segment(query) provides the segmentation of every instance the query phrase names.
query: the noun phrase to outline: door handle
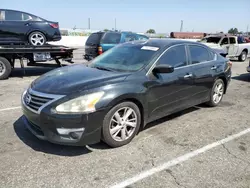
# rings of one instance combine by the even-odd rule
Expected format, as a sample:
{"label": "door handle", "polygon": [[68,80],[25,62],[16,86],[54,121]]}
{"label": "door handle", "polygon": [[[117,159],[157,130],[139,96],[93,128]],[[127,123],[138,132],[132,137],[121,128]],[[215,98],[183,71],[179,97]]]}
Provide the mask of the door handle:
{"label": "door handle", "polygon": [[185,74],[184,79],[185,79],[193,77],[193,74],[190,73],[186,75]]}
{"label": "door handle", "polygon": [[211,70],[216,70],[217,68],[217,66],[213,66],[212,65]]}

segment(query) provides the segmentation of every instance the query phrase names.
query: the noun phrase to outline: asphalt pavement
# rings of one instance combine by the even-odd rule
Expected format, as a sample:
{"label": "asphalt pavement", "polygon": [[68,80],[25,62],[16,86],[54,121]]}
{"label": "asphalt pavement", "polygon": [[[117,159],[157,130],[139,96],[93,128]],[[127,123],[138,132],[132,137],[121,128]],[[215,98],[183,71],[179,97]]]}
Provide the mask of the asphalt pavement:
{"label": "asphalt pavement", "polygon": [[[233,61],[233,77],[227,93],[224,97],[221,105],[215,108],[209,108],[203,105],[194,107],[151,123],[129,144],[121,148],[111,149],[103,143],[82,147],[60,146],[36,139],[24,126],[21,120],[22,114],[20,107],[20,99],[22,91],[35,79],[40,75],[52,69],[50,68],[27,68],[24,76],[21,69],[16,69],[8,80],[0,81],[0,141],[0,187],[12,188],[47,187],[74,188],[81,187],[85,188],[100,187],[120,187],[124,186],[132,188],[180,188],[250,188],[250,108],[249,104],[250,98],[250,74],[245,71],[248,61],[244,62]],[[87,63],[81,59],[81,48],[75,55],[77,63]]]}

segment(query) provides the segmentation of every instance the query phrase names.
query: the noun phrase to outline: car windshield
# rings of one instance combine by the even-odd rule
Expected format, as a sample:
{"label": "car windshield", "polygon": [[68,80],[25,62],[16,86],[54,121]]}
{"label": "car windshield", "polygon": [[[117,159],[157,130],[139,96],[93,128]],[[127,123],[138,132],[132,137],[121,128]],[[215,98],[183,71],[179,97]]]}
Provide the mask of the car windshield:
{"label": "car windshield", "polygon": [[140,45],[127,44],[123,44],[112,48],[101,55],[95,58],[89,65],[89,67],[93,67],[97,68],[110,70],[117,71],[128,72],[133,71],[137,71],[149,64],[156,54],[159,49],[160,48],[154,47],[148,47]]}
{"label": "car windshield", "polygon": [[206,37],[202,39],[201,42],[212,43],[217,43],[215,44],[219,43],[219,42],[221,38],[222,37]]}

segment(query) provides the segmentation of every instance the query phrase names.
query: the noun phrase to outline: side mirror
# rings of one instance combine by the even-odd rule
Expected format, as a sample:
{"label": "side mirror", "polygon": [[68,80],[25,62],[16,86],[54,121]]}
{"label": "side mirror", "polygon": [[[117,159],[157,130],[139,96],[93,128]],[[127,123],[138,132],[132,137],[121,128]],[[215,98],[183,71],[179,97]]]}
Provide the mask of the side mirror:
{"label": "side mirror", "polygon": [[153,73],[172,73],[174,71],[174,67],[173,67],[169,65],[158,65],[153,69]]}

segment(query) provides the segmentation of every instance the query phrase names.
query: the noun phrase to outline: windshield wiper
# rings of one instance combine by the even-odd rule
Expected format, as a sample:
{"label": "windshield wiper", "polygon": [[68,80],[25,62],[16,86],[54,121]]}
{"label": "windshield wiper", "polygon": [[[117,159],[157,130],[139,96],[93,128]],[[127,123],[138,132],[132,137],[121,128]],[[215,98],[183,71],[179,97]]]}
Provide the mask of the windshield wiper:
{"label": "windshield wiper", "polygon": [[100,70],[113,71],[115,70],[108,68],[104,67],[94,66],[94,68],[96,68]]}

